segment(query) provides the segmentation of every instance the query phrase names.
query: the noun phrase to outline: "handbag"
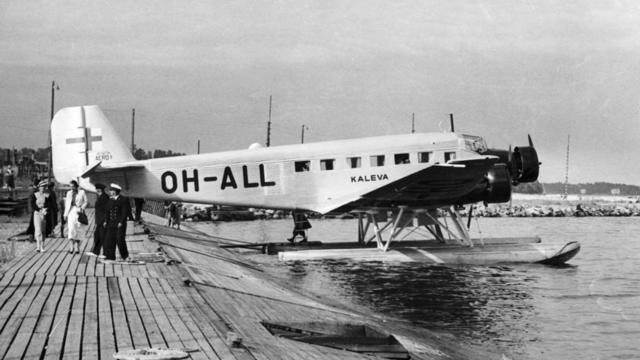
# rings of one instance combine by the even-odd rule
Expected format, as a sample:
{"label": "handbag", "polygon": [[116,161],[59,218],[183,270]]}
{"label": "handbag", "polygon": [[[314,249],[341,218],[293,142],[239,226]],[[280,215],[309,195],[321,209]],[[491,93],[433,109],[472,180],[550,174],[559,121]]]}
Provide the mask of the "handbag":
{"label": "handbag", "polygon": [[84,225],[88,225],[88,218],[84,211],[82,210],[81,209],[78,213],[78,221],[79,223]]}

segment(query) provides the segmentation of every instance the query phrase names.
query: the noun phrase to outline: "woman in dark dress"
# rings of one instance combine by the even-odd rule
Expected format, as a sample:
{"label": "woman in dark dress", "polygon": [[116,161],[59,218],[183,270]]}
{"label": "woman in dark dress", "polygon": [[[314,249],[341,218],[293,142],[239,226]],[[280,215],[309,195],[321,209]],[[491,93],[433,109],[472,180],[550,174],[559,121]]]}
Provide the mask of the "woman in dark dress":
{"label": "woman in dark dress", "polygon": [[54,187],[55,187],[54,182],[49,182],[48,189],[49,195],[47,199],[47,208],[48,208],[46,220],[46,233],[48,237],[52,237],[55,228],[57,224],[58,207],[58,203],[57,198]]}

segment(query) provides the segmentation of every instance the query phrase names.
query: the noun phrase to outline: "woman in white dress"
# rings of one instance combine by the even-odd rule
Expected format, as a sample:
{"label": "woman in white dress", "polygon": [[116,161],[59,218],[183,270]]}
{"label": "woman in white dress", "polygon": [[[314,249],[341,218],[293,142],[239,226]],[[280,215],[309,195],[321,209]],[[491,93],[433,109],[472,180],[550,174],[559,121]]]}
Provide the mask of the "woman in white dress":
{"label": "woman in white dress", "polygon": [[68,238],[70,242],[70,248],[69,253],[75,253],[79,254],[80,232],[80,227],[81,225],[78,220],[78,214],[85,211],[84,210],[87,206],[87,199],[84,190],[78,188],[78,183],[72,179],[71,184],[72,189],[67,192],[65,199],[65,207],[64,218],[68,225]]}

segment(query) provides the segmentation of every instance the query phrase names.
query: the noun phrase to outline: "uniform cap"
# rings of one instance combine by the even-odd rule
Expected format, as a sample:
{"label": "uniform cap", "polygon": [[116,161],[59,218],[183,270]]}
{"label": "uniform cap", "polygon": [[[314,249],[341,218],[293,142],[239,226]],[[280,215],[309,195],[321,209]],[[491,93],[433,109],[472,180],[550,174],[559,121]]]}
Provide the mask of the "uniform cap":
{"label": "uniform cap", "polygon": [[116,190],[121,191],[121,187],[119,185],[112,183],[111,185],[110,183],[110,188]]}
{"label": "uniform cap", "polygon": [[105,189],[105,185],[100,183],[98,183],[94,185],[96,189],[103,189],[103,190]]}

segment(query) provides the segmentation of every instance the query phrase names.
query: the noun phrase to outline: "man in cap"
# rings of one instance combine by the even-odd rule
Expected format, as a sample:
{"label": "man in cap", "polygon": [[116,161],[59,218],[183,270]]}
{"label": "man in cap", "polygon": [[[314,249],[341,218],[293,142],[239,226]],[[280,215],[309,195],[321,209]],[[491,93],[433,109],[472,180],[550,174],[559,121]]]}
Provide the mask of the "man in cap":
{"label": "man in cap", "polygon": [[104,252],[107,260],[115,260],[115,248],[117,244],[121,259],[125,260],[129,257],[127,246],[125,241],[127,220],[128,215],[131,211],[129,201],[125,197],[120,195],[121,187],[116,184],[111,184],[110,189],[111,197],[107,205],[106,222],[106,235],[104,243]]}
{"label": "man in cap", "polygon": [[105,184],[96,184],[95,186],[97,194],[97,199],[95,203],[95,223],[94,242],[92,250],[86,254],[93,256],[105,256],[100,255],[106,233],[107,213],[107,208],[109,201],[109,196],[105,192]]}

